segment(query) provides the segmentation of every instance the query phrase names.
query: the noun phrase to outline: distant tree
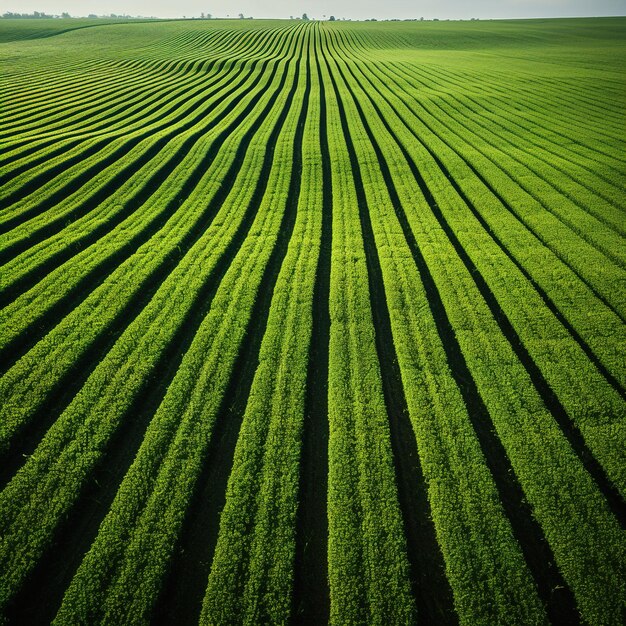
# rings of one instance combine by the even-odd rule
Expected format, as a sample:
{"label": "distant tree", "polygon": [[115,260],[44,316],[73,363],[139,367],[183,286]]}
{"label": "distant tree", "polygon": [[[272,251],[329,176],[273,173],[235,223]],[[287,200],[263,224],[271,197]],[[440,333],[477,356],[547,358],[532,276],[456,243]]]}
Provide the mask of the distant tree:
{"label": "distant tree", "polygon": [[303,21],[309,21],[309,18],[307,14],[305,13],[303,13],[302,18]]}
{"label": "distant tree", "polygon": [[98,17],[97,15],[92,13],[88,15],[89,18],[94,19]]}
{"label": "distant tree", "polygon": [[63,12],[61,15],[62,18],[67,19],[65,18],[69,18],[71,17],[69,13],[67,12]]}
{"label": "distant tree", "polygon": [[292,20],[294,19],[293,15],[291,15],[289,19]]}
{"label": "distant tree", "polygon": [[420,21],[424,21],[424,17],[420,17]]}
{"label": "distant tree", "polygon": [[244,19],[244,15],[243,13],[239,13],[238,15],[239,19],[243,19],[242,20]]}
{"label": "distant tree", "polygon": [[207,15],[207,19],[210,19],[208,20],[212,19],[212,14],[208,13]]}
{"label": "distant tree", "polygon": [[336,20],[335,16],[331,15],[329,18],[329,21],[336,21]]}
{"label": "distant tree", "polygon": [[205,19],[205,13],[203,12],[201,12],[201,19]]}

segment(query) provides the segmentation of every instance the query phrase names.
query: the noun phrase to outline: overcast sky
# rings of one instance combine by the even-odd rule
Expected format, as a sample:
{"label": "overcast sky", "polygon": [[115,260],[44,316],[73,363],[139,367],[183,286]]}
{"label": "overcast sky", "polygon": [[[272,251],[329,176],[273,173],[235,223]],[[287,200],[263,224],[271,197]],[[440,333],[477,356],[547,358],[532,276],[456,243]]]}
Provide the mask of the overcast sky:
{"label": "overcast sky", "polygon": [[472,17],[485,18],[516,18],[539,17],[626,15],[626,0],[474,0],[469,2],[465,0],[202,0],[48,0],[23,1],[0,0],[0,13],[10,12],[31,13],[36,10],[52,14],[59,14],[65,11],[74,16],[109,13],[164,17],[199,16],[202,12],[211,14],[215,17],[236,17],[240,12],[247,16],[285,18],[291,16],[300,16],[304,12],[316,19],[331,16],[359,19],[374,17],[378,19],[391,18],[414,18],[467,19]]}

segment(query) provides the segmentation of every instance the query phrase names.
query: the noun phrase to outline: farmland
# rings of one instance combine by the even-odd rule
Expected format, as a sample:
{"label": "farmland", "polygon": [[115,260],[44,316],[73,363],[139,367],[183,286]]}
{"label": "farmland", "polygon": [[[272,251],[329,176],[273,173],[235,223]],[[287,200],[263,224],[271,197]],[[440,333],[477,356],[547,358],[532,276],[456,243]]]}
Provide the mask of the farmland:
{"label": "farmland", "polygon": [[243,20],[196,20],[132,23],[67,20],[0,20],[1,99],[0,179],[0,624],[439,624],[446,625],[623,624],[626,610],[626,17],[565,20],[364,23]]}

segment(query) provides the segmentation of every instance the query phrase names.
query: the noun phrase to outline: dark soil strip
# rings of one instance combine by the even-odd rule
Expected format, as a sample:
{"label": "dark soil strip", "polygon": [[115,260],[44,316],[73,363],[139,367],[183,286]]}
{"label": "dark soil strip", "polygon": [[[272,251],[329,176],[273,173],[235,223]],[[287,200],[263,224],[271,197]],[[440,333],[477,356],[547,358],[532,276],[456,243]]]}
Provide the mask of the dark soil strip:
{"label": "dark soil strip", "polygon": [[[411,574],[412,589],[421,623],[454,624],[458,622],[453,606],[452,592],[445,574],[445,564],[437,541],[427,496],[427,486],[420,463],[416,440],[411,423],[402,384],[401,374],[395,350],[382,272],[356,153],[350,135],[345,111],[332,74],[331,76],[339,104],[339,111],[354,178],[367,263],[369,288],[385,401],[388,413],[398,492],[404,523]],[[370,138],[380,157],[380,153],[366,125]]]}
{"label": "dark soil strip", "polygon": [[[208,227],[233,185],[251,139],[261,126],[283,88],[287,77],[287,71],[285,70],[278,88],[257,120],[242,139],[237,151],[236,157],[219,190],[201,220],[189,231],[180,247],[180,252],[173,250],[164,262],[146,282],[142,290],[138,291],[118,317],[103,331],[81,358],[77,359],[70,371],[60,380],[54,390],[50,393],[46,403],[32,418],[27,426],[16,436],[9,449],[0,460],[0,488],[4,486],[24,462],[26,456],[31,455],[44,434],[66,407],[85,382],[95,367],[133,319],[138,315],[185,253],[190,249]],[[239,230],[229,245],[218,266],[228,267],[234,255],[245,238],[254,218],[255,210],[250,205]],[[267,178],[269,165],[264,164],[263,175]]]}
{"label": "dark soil strip", "polygon": [[[540,369],[525,348],[521,339],[498,303],[496,298],[483,277],[476,268],[445,218],[411,157],[401,143],[397,142],[423,194],[439,223],[451,242],[455,250],[474,279],[479,290],[504,336],[506,337],[516,355],[527,371],[535,387],[585,468],[593,478],[622,527],[626,528],[626,503],[619,492],[609,479],[605,471],[589,449],[579,429],[571,420],[557,396],[549,385]],[[429,152],[456,189],[461,190],[436,156]],[[395,136],[374,101],[369,98],[391,137]],[[603,368],[599,369],[607,373],[609,382],[614,381],[618,392],[623,396],[621,388],[615,379]],[[468,207],[479,217],[476,207],[461,192],[461,198],[467,201]],[[496,241],[509,258],[513,259],[497,239]],[[549,302],[548,296],[542,291],[538,292]],[[556,307],[553,303],[550,309],[556,312]],[[487,228],[486,222],[479,218],[482,224]],[[594,356],[594,363],[602,367]],[[358,101],[359,114],[362,114]],[[566,322],[566,328],[572,327]],[[591,350],[587,347],[586,352]]]}
{"label": "dark soil strip", "polygon": [[[473,378],[449,320],[435,282],[416,241],[396,192],[388,166],[368,125],[359,103],[355,100],[359,114],[374,148],[395,210],[412,253],[428,296],[428,302],[442,342],[452,374],[464,400],[488,467],[493,477],[503,506],[536,584],[540,596],[553,623],[578,624],[580,619],[573,596],[555,565],[555,559],[539,525],[533,517],[531,508],[515,475],[503,445],[491,425],[491,419]],[[404,154],[421,189],[436,215],[439,211],[429,191],[409,156]],[[439,220],[446,228],[446,232],[453,242],[459,245],[442,217],[438,215]],[[483,280],[474,268],[473,277]],[[388,127],[390,138],[394,136]],[[464,250],[456,250],[465,256]]]}
{"label": "dark soil strip", "polygon": [[292,618],[294,624],[322,625],[328,623],[330,614],[330,592],[328,578],[328,518],[327,507],[329,426],[328,421],[328,370],[330,327],[329,303],[332,238],[332,182],[328,142],[325,92],[317,55],[321,54],[316,41],[316,63],[319,80],[320,106],[320,143],[321,151],[323,195],[321,245],[313,296],[313,322],[309,361],[301,459],[296,548]]}
{"label": "dark soil strip", "polygon": [[[288,248],[295,224],[300,191],[302,154],[302,139],[308,103],[308,91],[307,87],[296,131],[293,166],[286,206],[276,243],[272,251],[259,288],[258,295],[218,416],[204,466],[179,536],[179,541],[171,562],[170,569],[153,612],[153,624],[158,625],[194,625],[198,623],[218,536],[220,515],[225,503],[227,485],[231,470],[239,431],[257,366],[260,348],[267,324],[274,287]],[[268,148],[260,178],[265,184],[258,188],[252,203],[256,211],[265,191],[277,138],[292,104],[298,83],[299,68],[278,124],[267,143]]]}

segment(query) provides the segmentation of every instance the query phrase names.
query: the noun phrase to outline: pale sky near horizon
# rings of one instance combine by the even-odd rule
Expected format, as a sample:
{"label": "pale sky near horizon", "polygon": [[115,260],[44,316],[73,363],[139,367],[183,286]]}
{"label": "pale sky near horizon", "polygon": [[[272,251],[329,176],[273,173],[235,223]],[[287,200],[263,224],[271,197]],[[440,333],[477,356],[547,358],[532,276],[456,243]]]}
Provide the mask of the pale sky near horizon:
{"label": "pale sky near horizon", "polygon": [[339,18],[363,19],[412,18],[467,19],[474,17],[483,19],[494,18],[564,17],[626,15],[626,0],[476,0],[469,2],[462,0],[247,0],[131,0],[46,0],[22,1],[0,0],[0,13],[10,12],[27,13],[39,11],[51,14],[59,14],[65,11],[74,16],[85,16],[90,13],[103,14],[111,13],[163,17],[200,16],[201,12],[209,13],[216,17],[236,17],[239,13],[255,17],[287,18],[291,16],[299,16],[306,12],[310,18],[321,19],[333,15]]}

